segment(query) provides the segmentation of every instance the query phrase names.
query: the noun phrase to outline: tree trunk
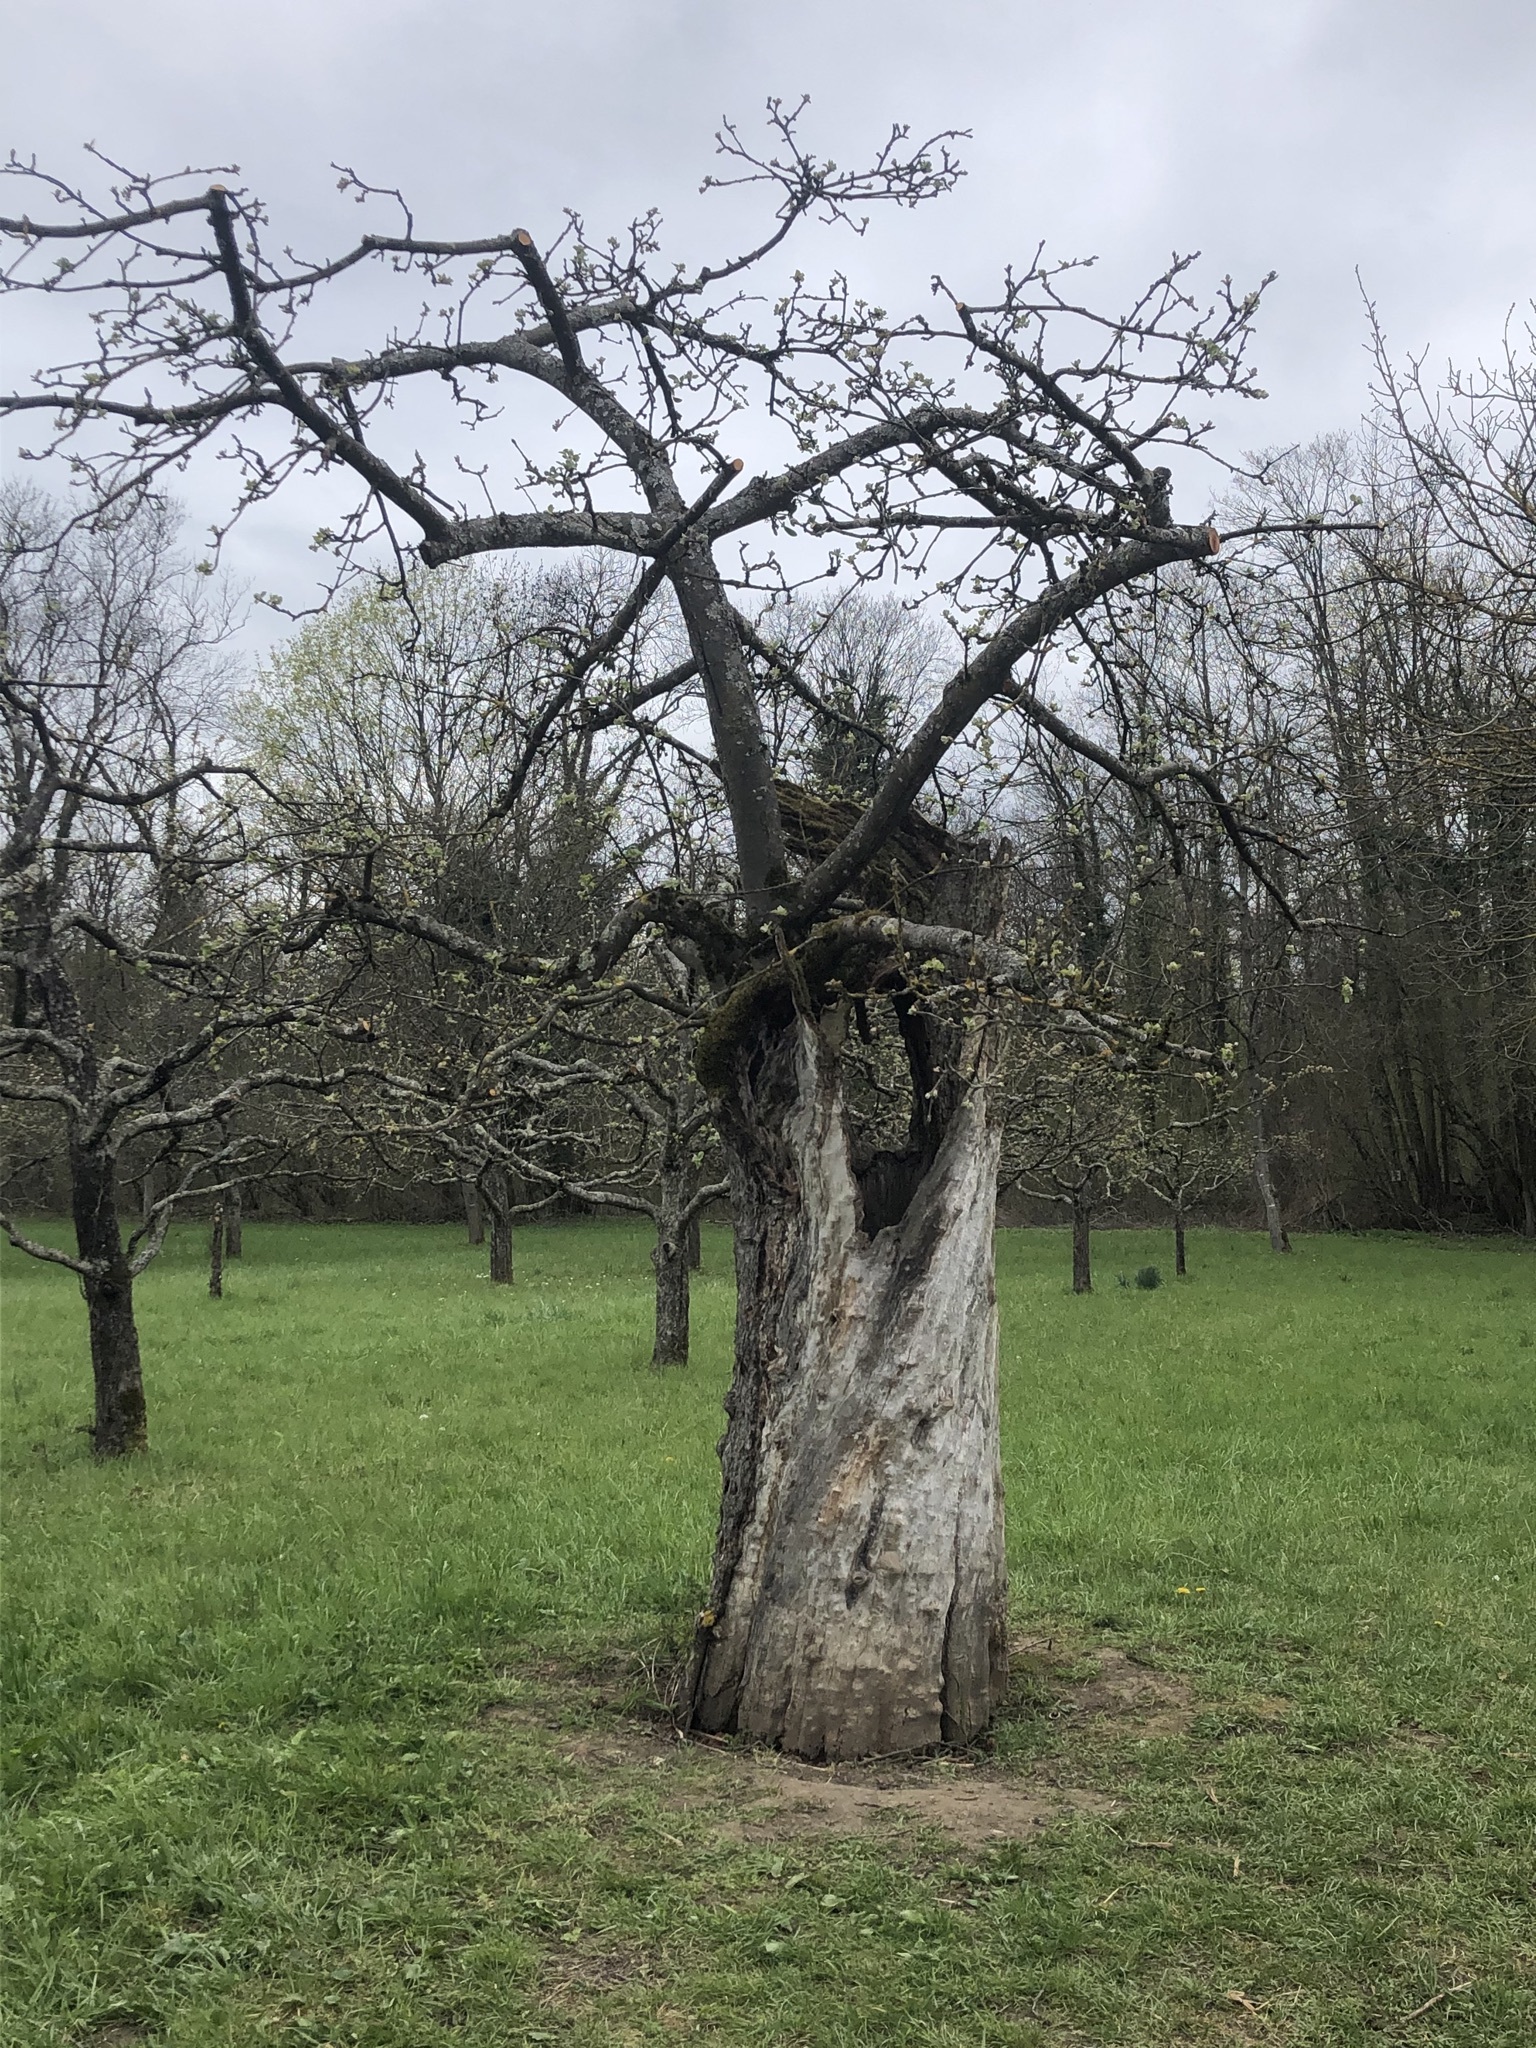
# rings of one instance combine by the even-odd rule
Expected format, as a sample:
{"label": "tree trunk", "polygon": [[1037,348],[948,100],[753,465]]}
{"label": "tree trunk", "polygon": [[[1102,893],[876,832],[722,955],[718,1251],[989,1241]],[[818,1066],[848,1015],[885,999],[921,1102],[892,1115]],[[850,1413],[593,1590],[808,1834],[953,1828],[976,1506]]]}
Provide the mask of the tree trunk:
{"label": "tree trunk", "polygon": [[690,1334],[689,1263],[685,1230],[680,1230],[674,1220],[658,1222],[657,1242],[651,1254],[656,1278],[655,1329],[652,1366],[657,1368],[688,1363]]}
{"label": "tree trunk", "polygon": [[709,1059],[733,1181],[738,1298],[735,1370],[722,1449],[723,1497],[709,1609],[700,1617],[690,1691],[693,1722],[703,1730],[737,1732],[811,1758],[844,1759],[971,1740],[986,1727],[1006,1684],[1006,1589],[998,1425],[993,1233],[999,1140],[989,1121],[985,1075],[955,1084],[943,1128],[904,1163],[883,1154],[860,1172],[851,1155],[839,1066],[842,1016],[784,1016],[765,1005],[725,1060]]}
{"label": "tree trunk", "polygon": [[490,1250],[489,1255],[490,1277],[493,1283],[511,1285],[514,1280],[514,1261],[511,1223],[504,1207],[490,1207]]}
{"label": "tree trunk", "polygon": [[215,1205],[213,1214],[210,1241],[210,1258],[208,1291],[211,1298],[217,1299],[222,1297],[222,1280],[225,1243],[225,1217],[223,1203]]}
{"label": "tree trunk", "polygon": [[514,1280],[514,1261],[509,1192],[504,1171],[500,1166],[489,1168],[477,1192],[476,1215],[486,1214],[489,1218],[489,1272],[492,1283],[511,1285]]}
{"label": "tree trunk", "polygon": [[224,1208],[224,1255],[226,1259],[240,1259],[243,1255],[243,1208],[242,1185],[238,1180],[231,1184],[226,1196]]}
{"label": "tree trunk", "polygon": [[79,1256],[92,1263],[82,1282],[87,1305],[95,1395],[95,1420],[91,1432],[97,1457],[113,1457],[148,1450],[147,1423],[138,1338],[133,1309],[133,1279],[124,1251],[116,1206],[115,1166],[111,1157],[89,1146],[70,1145],[72,1208]]}
{"label": "tree trunk", "polygon": [[1185,1277],[1187,1273],[1186,1256],[1186,1239],[1184,1213],[1182,1203],[1175,1203],[1174,1210],[1175,1270],[1177,1277]]}
{"label": "tree trunk", "polygon": [[474,1181],[466,1176],[460,1179],[461,1196],[465,1215],[468,1243],[473,1247],[479,1247],[485,1243],[485,1223],[480,1193]]}
{"label": "tree trunk", "polygon": [[1261,1086],[1257,1075],[1250,1068],[1246,1081],[1254,1179],[1259,1193],[1272,1252],[1289,1254],[1291,1246],[1273,1184],[1270,1140],[1264,1115]]}
{"label": "tree trunk", "polygon": [[701,1218],[696,1212],[688,1224],[686,1230],[686,1247],[687,1265],[690,1271],[699,1271],[702,1266],[702,1247]]}
{"label": "tree trunk", "polygon": [[1078,1295],[1092,1293],[1091,1258],[1091,1207],[1085,1202],[1074,1200],[1072,1207],[1072,1291]]}

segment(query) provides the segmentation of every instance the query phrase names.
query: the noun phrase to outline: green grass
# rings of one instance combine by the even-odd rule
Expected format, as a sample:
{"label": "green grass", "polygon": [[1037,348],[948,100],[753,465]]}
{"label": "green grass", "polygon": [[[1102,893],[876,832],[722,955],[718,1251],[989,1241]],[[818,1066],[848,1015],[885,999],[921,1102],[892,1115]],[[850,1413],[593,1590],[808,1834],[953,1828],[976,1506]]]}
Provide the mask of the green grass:
{"label": "green grass", "polygon": [[[1380,1237],[1303,1239],[1291,1261],[1232,1233],[1194,1234],[1191,1280],[1148,1293],[1114,1283],[1168,1248],[1149,1233],[1098,1238],[1099,1293],[1074,1300],[1059,1232],[1000,1238],[1007,1501],[1017,1628],[1056,1645],[1026,1668],[996,1737],[993,1777],[1096,1788],[1121,1802],[980,1847],[894,1821],[871,1836],[741,1830],[733,1759],[675,1751],[631,1712],[703,1594],[731,1310],[724,1237],[712,1235],[695,1304],[696,1361],[684,1374],[650,1374],[645,1239],[624,1226],[526,1231],[515,1290],[493,1290],[448,1230],[253,1226],[220,1304],[204,1295],[200,1231],[180,1235],[140,1288],[153,1455],[118,1469],[91,1464],[82,1304],[67,1274],[5,1259],[7,1644],[4,2043],[365,2044],[371,2048],[498,2048],[515,2043],[977,2044],[1400,2043],[1526,2048],[1536,2039],[1536,1623],[1536,1260],[1529,1246]],[[1172,1733],[1058,1711],[1107,1645],[1192,1688],[1195,1717]]]}

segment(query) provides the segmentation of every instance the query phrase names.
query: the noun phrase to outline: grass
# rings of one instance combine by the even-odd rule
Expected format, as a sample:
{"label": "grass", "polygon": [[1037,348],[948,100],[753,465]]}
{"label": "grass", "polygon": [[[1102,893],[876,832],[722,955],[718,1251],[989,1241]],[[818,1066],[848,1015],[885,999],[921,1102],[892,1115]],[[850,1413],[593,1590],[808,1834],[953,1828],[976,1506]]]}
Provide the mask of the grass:
{"label": "grass", "polygon": [[[620,1225],[526,1231],[515,1290],[493,1290],[448,1230],[254,1225],[219,1304],[204,1295],[200,1231],[182,1233],[140,1289],[154,1453],[118,1470],[89,1460],[83,1310],[67,1274],[5,1260],[7,1641],[4,2043],[468,2048],[553,2043],[863,2044],[1412,2044],[1510,2048],[1536,2041],[1536,1674],[1532,1540],[1536,1486],[1536,1259],[1527,1245],[1313,1237],[1282,1262],[1258,1238],[1194,1233],[1191,1280],[1145,1292],[1113,1283],[1167,1250],[1151,1233],[1099,1238],[1100,1293],[1074,1300],[1059,1232],[1006,1232],[1000,1240],[1006,1473],[1016,1629],[1033,1642],[988,1760],[941,1759],[891,1784],[1042,1791],[1041,1824],[967,1835],[886,1809],[866,1833],[796,1815],[793,1782],[750,1823],[751,1760],[676,1746],[643,1708],[706,1581],[731,1304],[723,1236],[709,1238],[688,1371],[651,1375],[644,1237]],[[1157,1717],[1070,1710],[1106,1669],[1145,1673],[1188,1710]]]}

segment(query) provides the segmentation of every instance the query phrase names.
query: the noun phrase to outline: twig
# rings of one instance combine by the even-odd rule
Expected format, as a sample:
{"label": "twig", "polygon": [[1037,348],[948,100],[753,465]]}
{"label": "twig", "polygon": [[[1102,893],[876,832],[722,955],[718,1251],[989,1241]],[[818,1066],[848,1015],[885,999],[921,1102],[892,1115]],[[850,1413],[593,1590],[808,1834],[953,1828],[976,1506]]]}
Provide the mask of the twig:
{"label": "twig", "polygon": [[1407,2014],[1399,2024],[1404,2025],[1422,2016],[1449,1997],[1467,1991],[1473,1987],[1470,1982],[1454,1985],[1437,1993]]}

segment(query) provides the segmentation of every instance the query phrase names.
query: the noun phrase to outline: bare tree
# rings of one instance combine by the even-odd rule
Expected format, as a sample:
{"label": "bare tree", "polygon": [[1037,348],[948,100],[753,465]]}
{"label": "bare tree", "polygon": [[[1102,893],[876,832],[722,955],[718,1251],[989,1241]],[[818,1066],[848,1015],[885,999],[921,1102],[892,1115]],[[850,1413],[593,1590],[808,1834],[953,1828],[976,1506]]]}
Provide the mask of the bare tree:
{"label": "bare tree", "polygon": [[[0,856],[0,960],[14,981],[10,1023],[0,1031],[0,1100],[47,1113],[64,1138],[75,1236],[72,1254],[30,1237],[8,1216],[0,1224],[18,1249],[78,1274],[87,1305],[95,1389],[94,1446],[102,1457],[144,1449],[148,1430],[132,1284],[161,1249],[174,1209],[192,1191],[220,1189],[258,1147],[227,1130],[231,1112],[257,1090],[324,1091],[334,1083],[322,1048],[330,1038],[360,1035],[326,1010],[315,989],[284,987],[262,907],[234,916],[231,897],[248,894],[255,874],[214,764],[197,747],[197,690],[219,621],[175,567],[173,515],[150,502],[94,527],[63,534],[45,501],[13,492],[0,510],[0,713],[5,735]],[[125,1243],[118,1214],[123,1160],[139,1152],[151,1187],[141,1223]]]}
{"label": "bare tree", "polygon": [[[650,704],[690,694],[655,743],[693,752],[714,779],[733,864],[711,890],[649,886],[621,906],[597,942],[554,960],[491,943],[352,881],[331,896],[329,915],[413,932],[496,971],[582,981],[608,975],[647,928],[689,945],[716,996],[697,1048],[733,1183],[739,1310],[715,1565],[688,1681],[692,1720],[828,1758],[969,1739],[986,1725],[1005,1681],[1006,1629],[992,1260],[997,1151],[987,1002],[1010,989],[1047,1001],[1050,978],[991,938],[986,911],[957,922],[963,890],[911,891],[898,911],[872,911],[867,885],[944,759],[978,720],[1025,719],[1146,790],[1212,778],[1179,754],[1121,762],[1061,718],[1037,687],[1042,651],[1111,593],[1218,549],[1210,523],[1175,521],[1162,451],[1198,449],[1206,397],[1255,391],[1244,356],[1258,294],[1222,286],[1202,305],[1178,259],[1121,313],[1105,313],[1078,296],[1076,269],[1028,256],[989,291],[939,281],[931,309],[893,316],[856,298],[841,276],[815,288],[780,253],[806,221],[859,223],[870,204],[926,202],[956,177],[947,137],[916,145],[898,128],[863,170],[843,170],[804,146],[794,112],[773,105],[765,150],[723,132],[723,177],[769,202],[757,241],[702,266],[662,258],[653,215],[610,240],[574,221],[546,248],[524,229],[461,241],[424,234],[402,204],[391,227],[316,263],[269,251],[261,207],[238,192],[128,178],[104,204],[29,172],[42,218],[11,219],[14,283],[111,309],[88,348],[4,408],[46,420],[109,495],[209,448],[237,456],[251,507],[306,469],[356,490],[332,538],[342,554],[412,544],[429,567],[496,550],[597,548],[629,561],[632,576],[602,625],[566,649],[510,782],[559,731],[609,718],[640,730]],[[778,592],[797,562],[895,578],[953,618],[964,652],[835,832],[790,840],[762,716],[751,594]],[[857,1145],[842,1063],[856,1011],[875,1003],[904,1021],[911,1111],[900,1157]],[[434,302],[422,325],[334,354],[349,281],[369,266]],[[473,508],[457,498],[469,461],[431,477],[418,454],[417,403],[438,394],[464,431],[490,433]],[[687,639],[681,670],[629,687],[610,670],[664,590]],[[747,479],[730,437],[751,428],[783,454]],[[546,453],[498,459],[498,406],[510,398],[519,449],[546,433]],[[966,998],[953,1021],[923,1006],[942,984]],[[326,341],[308,341],[323,296]]]}

